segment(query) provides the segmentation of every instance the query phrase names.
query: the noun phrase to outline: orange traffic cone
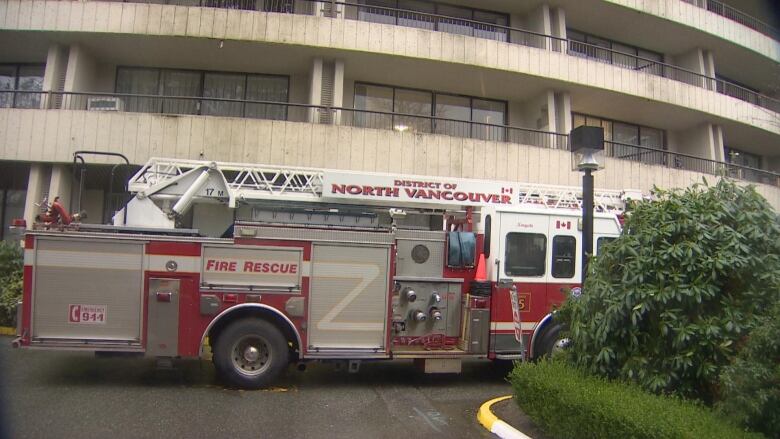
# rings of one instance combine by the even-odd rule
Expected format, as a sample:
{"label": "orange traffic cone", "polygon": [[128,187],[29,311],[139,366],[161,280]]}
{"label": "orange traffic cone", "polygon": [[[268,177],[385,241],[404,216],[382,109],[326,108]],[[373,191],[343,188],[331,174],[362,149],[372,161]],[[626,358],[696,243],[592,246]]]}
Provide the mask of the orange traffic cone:
{"label": "orange traffic cone", "polygon": [[486,273],[485,262],[485,258],[484,253],[480,253],[478,263],[476,269],[476,274],[474,280],[479,282],[483,282],[487,280]]}

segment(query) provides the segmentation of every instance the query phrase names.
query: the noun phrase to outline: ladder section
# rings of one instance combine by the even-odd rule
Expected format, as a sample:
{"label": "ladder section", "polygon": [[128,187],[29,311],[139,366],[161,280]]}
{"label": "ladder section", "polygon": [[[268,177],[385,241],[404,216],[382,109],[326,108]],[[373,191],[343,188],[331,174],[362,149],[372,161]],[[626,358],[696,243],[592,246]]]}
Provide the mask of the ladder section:
{"label": "ladder section", "polygon": [[[186,184],[177,189],[178,183],[186,180],[186,175],[211,170],[218,171],[224,178],[226,189],[230,192],[229,197],[239,200],[272,199],[286,200],[319,201],[322,195],[323,179],[323,170],[291,167],[268,166],[236,163],[175,159],[152,158],[132,177],[128,185],[128,191],[150,196],[163,190],[167,194],[184,194],[188,188]],[[228,198],[228,194],[212,193],[200,193],[201,196],[220,198]]]}
{"label": "ladder section", "polygon": [[[382,173],[332,170],[325,169],[177,159],[152,158],[131,179],[128,186],[130,191],[138,194],[140,198],[158,196],[179,196],[183,198],[215,198],[229,201],[229,207],[235,207],[237,201],[265,200],[325,202],[389,206],[403,208],[461,209],[467,206],[477,207],[494,204],[539,208],[580,210],[582,206],[582,189],[575,187],[430,176],[417,176]],[[594,193],[594,207],[597,212],[623,212],[626,199],[639,199],[643,195],[638,191],[599,190]]]}

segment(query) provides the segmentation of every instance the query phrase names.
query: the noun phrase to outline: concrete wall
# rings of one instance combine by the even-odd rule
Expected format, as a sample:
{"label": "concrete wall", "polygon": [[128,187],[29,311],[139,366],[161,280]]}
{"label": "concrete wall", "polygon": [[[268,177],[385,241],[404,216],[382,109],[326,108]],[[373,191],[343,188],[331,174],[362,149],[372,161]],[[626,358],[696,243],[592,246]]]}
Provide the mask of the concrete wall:
{"label": "concrete wall", "polygon": [[[491,179],[574,186],[580,184],[580,174],[571,171],[570,152],[523,145],[434,135],[294,122],[194,116],[168,116],[145,114],[52,110],[1,109],[0,114],[0,160],[23,160],[38,161],[43,147],[56,152],[56,161],[69,162],[75,149],[105,149],[125,153],[133,163],[140,164],[154,156],[198,159],[202,151],[205,158],[226,161],[306,166],[381,172]],[[699,180],[702,175],[698,173],[608,158],[605,170],[596,173],[596,186],[605,189],[638,189],[649,191],[655,185],[662,187],[682,187]],[[776,208],[780,208],[780,188],[760,185],[760,190]],[[33,124],[36,119],[44,128],[43,133]]]}
{"label": "concrete wall", "polygon": [[718,155],[716,151],[716,143],[713,134],[713,129],[712,124],[703,124],[678,133],[676,137],[677,142],[673,150],[681,153],[713,160],[717,160]]}
{"label": "concrete wall", "polygon": [[[359,51],[478,66],[545,78],[626,94],[669,104],[754,126],[780,135],[780,115],[728,96],[673,80],[551,51],[502,42],[398,26],[309,16],[131,3],[77,2],[13,0],[0,3],[0,28],[73,32],[103,32],[166,36],[181,36],[244,40],[308,46],[349,51]],[[667,0],[661,3],[684,3],[677,0]]]}
{"label": "concrete wall", "polygon": [[84,47],[80,45],[71,45],[68,60],[67,73],[65,79],[65,86],[64,91],[75,92],[86,92],[97,91],[95,86],[99,75],[97,62],[90,52]]}
{"label": "concrete wall", "polygon": [[643,13],[655,15],[708,33],[717,36],[754,51],[780,63],[780,44],[771,38],[729,19],[710,12],[704,9],[679,0],[605,0],[605,1],[639,11]]}

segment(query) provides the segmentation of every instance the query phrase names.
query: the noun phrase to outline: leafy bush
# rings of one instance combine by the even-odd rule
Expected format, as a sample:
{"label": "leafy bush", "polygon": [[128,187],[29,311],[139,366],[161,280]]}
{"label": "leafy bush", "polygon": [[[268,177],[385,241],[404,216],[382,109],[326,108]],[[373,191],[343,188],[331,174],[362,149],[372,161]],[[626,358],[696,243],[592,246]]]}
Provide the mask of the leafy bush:
{"label": "leafy bush", "polygon": [[0,326],[15,326],[16,306],[22,295],[22,274],[23,264],[22,251],[20,247],[14,243],[9,243],[4,241],[0,241]]}
{"label": "leafy bush", "polygon": [[537,426],[555,439],[620,438],[654,439],[675,438],[710,438],[715,437],[740,438],[761,438],[759,434],[747,433],[717,417],[712,410],[700,405],[674,397],[653,395],[634,385],[613,382],[581,372],[561,361],[542,361],[538,363],[520,363],[510,375],[515,397],[520,407],[534,422]]}
{"label": "leafy bush", "polygon": [[683,191],[656,191],[656,201],[638,203],[627,218],[622,236],[605,247],[599,256],[592,260],[583,295],[577,300],[569,300],[558,315],[569,325],[572,343],[570,357],[574,364],[591,373],[636,382],[649,391],[699,397],[709,404],[717,397],[720,371],[733,360],[742,340],[755,326],[767,309],[780,298],[780,227],[777,216],[765,200],[751,187],[743,187],[723,179],[714,186],[696,185]]}
{"label": "leafy bush", "polygon": [[780,438],[780,337],[780,302],[774,306],[772,313],[767,316],[762,324],[752,331],[744,348],[738,355],[734,364],[726,368],[721,379],[723,400],[717,407],[722,413],[753,430],[762,432],[771,437]]}

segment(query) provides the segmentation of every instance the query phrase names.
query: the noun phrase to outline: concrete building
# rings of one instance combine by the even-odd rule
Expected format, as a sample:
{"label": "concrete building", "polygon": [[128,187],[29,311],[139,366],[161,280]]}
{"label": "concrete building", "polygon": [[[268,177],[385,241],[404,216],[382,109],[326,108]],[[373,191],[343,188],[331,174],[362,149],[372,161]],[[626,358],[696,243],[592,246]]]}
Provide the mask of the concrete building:
{"label": "concrete building", "polygon": [[[580,124],[603,125],[608,142],[606,168],[595,175],[597,188],[649,190],[653,187],[681,187],[724,174],[755,185],[776,208],[780,208],[780,36],[773,1],[745,0],[445,0],[352,0],[342,1],[266,0],[0,0],[0,196],[3,239],[11,218],[24,216],[31,221],[43,196],[60,196],[71,210],[87,209],[91,222],[105,222],[126,197],[121,183],[150,157],[157,156],[507,180],[578,186],[580,176],[572,171],[566,133]],[[72,157],[76,150],[119,152],[134,166],[121,166],[111,179],[113,157],[89,156],[84,180]],[[206,206],[197,208],[189,222],[208,233],[217,233],[228,219],[214,217]]]}

